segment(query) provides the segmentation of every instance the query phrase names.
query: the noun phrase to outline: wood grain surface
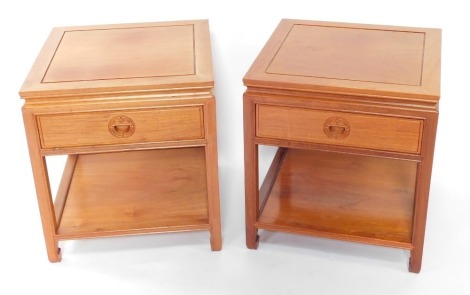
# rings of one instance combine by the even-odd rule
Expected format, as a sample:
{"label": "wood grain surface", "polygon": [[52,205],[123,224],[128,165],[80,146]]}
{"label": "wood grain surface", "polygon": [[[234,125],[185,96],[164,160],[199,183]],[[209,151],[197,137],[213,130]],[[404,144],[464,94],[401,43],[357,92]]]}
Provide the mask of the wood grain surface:
{"label": "wood grain surface", "polygon": [[263,228],[266,223],[268,228],[280,227],[288,231],[289,227],[294,232],[301,230],[314,234],[348,240],[360,238],[364,242],[402,247],[410,250],[414,203],[415,181],[417,166],[416,162],[334,153],[289,149],[284,158],[265,206],[258,220],[258,226]]}
{"label": "wood grain surface", "polygon": [[84,237],[98,233],[102,235],[109,233],[123,232],[142,229],[162,228],[162,230],[169,230],[173,227],[208,225],[208,211],[204,148],[184,148],[180,149],[167,149],[159,150],[80,155],[75,166],[58,232],[59,237],[72,237],[76,235]]}

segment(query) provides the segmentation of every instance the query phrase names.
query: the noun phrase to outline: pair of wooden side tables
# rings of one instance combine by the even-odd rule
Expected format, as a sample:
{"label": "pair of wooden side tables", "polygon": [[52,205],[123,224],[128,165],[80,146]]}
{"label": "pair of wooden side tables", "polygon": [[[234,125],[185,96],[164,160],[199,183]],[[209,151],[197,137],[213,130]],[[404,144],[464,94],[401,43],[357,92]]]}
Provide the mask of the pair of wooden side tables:
{"label": "pair of wooden side tables", "polygon": [[[273,230],[407,249],[411,251],[409,271],[420,272],[437,120],[440,82],[440,30],[292,20],[282,20],[243,80],[247,88],[244,97],[246,236],[248,249],[258,247],[258,229]],[[209,230],[212,251],[222,247],[219,202],[216,117],[209,28],[206,20],[191,21],[57,28],[53,30],[19,93],[24,100],[23,115],[49,261],[61,261],[59,240],[194,230]],[[69,155],[56,197],[52,197],[45,156]],[[258,145],[276,146],[278,150],[264,180],[260,186],[258,166]]]}

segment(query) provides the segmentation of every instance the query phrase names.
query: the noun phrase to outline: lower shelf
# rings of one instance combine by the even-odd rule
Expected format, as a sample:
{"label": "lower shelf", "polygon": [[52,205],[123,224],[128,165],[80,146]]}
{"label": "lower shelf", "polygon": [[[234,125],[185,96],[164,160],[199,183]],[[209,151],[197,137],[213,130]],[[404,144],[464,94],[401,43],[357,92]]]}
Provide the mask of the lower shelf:
{"label": "lower shelf", "polygon": [[58,239],[67,239],[156,232],[209,229],[205,158],[204,147],[186,148],[121,152],[70,156],[55,205],[59,227],[57,234]]}
{"label": "lower shelf", "polygon": [[417,162],[412,161],[325,152],[290,149],[279,149],[277,157],[278,161],[274,161],[263,186],[260,193],[260,200],[266,200],[265,205],[261,204],[261,210],[256,227],[266,229],[311,235],[408,249],[412,249],[411,241]]}

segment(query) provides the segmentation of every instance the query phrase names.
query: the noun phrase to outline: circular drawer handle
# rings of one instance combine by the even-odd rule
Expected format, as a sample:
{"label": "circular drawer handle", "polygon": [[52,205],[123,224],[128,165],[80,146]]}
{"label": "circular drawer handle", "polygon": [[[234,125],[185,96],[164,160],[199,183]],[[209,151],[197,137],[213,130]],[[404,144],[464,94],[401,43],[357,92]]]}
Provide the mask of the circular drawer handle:
{"label": "circular drawer handle", "polygon": [[133,120],[126,116],[120,115],[122,116],[117,116],[113,118],[109,121],[108,128],[111,134],[116,137],[121,138],[129,137],[134,134],[135,130],[135,125],[133,121]]}
{"label": "circular drawer handle", "polygon": [[332,117],[328,119],[327,119],[324,124],[324,131],[327,136],[334,139],[341,139],[345,138],[349,135],[350,131],[350,127],[348,122],[344,119],[339,117]]}

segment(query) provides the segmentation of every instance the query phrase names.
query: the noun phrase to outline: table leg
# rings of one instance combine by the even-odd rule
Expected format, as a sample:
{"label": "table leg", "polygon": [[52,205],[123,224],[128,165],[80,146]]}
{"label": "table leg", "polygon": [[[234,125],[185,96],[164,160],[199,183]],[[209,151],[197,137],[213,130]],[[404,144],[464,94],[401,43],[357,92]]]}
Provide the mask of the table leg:
{"label": "table leg", "polygon": [[427,213],[428,199],[429,187],[426,189],[422,183],[427,182],[424,178],[423,174],[427,174],[423,170],[421,163],[418,169],[418,182],[416,195],[415,206],[413,233],[412,242],[414,249],[410,251],[409,272],[419,273],[421,269],[423,251],[425,231],[426,219]]}
{"label": "table leg", "polygon": [[419,164],[417,174],[417,182],[415,196],[414,222],[413,229],[412,243],[414,247],[410,254],[409,269],[410,272],[419,273],[421,269],[425,232],[430,186],[432,171],[434,149],[437,125],[437,113],[428,118],[425,123],[422,145],[424,149],[422,152],[423,158],[422,162]]}
{"label": "table leg", "polygon": [[258,174],[259,170],[258,165],[258,145],[254,144],[255,116],[255,112],[254,103],[250,97],[244,94],[244,135],[245,179],[245,207],[246,229],[246,244],[249,249],[257,249],[259,241],[258,230],[254,225],[258,217],[259,203]]}
{"label": "table leg", "polygon": [[43,230],[48,256],[50,262],[61,262],[61,254],[58,242],[55,238],[55,234],[57,229],[57,223],[54,211],[54,207],[50,190],[49,179],[45,157],[40,154],[40,142],[36,130],[38,130],[34,115],[23,107],[23,115],[25,126],[27,139],[36,191],[40,212]]}
{"label": "table leg", "polygon": [[206,165],[207,175],[208,200],[209,212],[209,222],[211,225],[210,235],[211,234],[210,242],[212,251],[220,251],[222,247],[221,227],[220,208],[219,186],[218,173],[217,133],[216,130],[216,109],[215,100],[212,100],[206,104],[206,120],[207,144],[205,148]]}
{"label": "table leg", "polygon": [[420,273],[422,261],[424,242],[427,213],[431,172],[430,167],[426,167],[426,163],[428,159],[419,164],[418,171],[418,178],[415,204],[413,232],[412,242],[414,249],[410,251],[409,272]]}

